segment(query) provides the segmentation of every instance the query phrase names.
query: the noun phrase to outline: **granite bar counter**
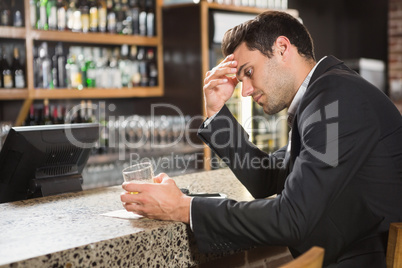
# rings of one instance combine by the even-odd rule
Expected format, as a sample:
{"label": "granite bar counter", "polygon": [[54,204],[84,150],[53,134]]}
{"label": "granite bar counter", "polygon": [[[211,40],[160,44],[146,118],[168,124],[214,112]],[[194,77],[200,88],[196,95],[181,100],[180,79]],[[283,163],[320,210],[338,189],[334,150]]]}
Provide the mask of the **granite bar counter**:
{"label": "granite bar counter", "polygon": [[[0,267],[134,267],[189,267],[209,263],[213,260],[222,257],[215,254],[203,254],[199,253],[192,233],[188,225],[179,222],[159,221],[142,218],[138,219],[124,219],[104,216],[100,214],[123,209],[120,199],[121,186],[109,187],[9,203],[0,204]],[[187,187],[192,192],[220,192],[225,194],[230,198],[241,201],[252,200],[251,195],[236,179],[229,169],[215,170],[173,177],[179,187]],[[263,252],[272,251],[271,257],[275,262],[279,259],[289,259],[289,254],[286,248],[278,247],[269,247]],[[242,253],[239,261],[247,262],[247,256]]]}

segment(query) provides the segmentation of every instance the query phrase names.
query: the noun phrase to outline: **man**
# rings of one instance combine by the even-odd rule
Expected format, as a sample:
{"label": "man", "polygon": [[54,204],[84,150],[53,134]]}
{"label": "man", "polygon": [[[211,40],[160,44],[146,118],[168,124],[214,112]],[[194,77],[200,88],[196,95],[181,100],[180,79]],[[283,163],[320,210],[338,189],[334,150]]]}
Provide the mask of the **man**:
{"label": "man", "polygon": [[[139,191],[138,195],[122,194],[121,198],[126,209],[155,219],[174,220],[191,223],[200,250],[205,251],[245,248],[257,245],[287,245],[295,257],[316,245],[325,248],[324,265],[330,267],[385,267],[385,256],[387,233],[390,222],[402,221],[402,117],[394,106],[385,95],[333,56],[328,56],[315,63],[312,40],[304,26],[291,16],[281,12],[269,11],[228,31],[225,35],[222,46],[226,58],[206,75],[204,90],[207,118],[199,131],[199,136],[220,157],[225,160],[236,176],[257,200],[249,202],[200,198],[191,199],[181,194],[172,180],[165,173],[156,178],[161,184],[153,185],[124,184],[123,188],[128,192]],[[251,96],[269,115],[288,108],[291,133],[288,145],[273,154],[265,154],[248,141],[247,135],[228,110],[224,104],[231,96],[238,81],[242,82],[242,96]],[[261,167],[239,165],[235,160],[244,158],[261,160]],[[279,194],[272,200],[262,199],[275,193]]]}

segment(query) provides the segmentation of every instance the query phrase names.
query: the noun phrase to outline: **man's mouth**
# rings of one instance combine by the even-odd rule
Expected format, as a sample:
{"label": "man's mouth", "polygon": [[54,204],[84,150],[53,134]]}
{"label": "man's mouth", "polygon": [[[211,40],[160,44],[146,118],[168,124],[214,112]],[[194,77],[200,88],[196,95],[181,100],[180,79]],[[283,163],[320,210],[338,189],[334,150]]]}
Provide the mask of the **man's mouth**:
{"label": "man's mouth", "polygon": [[260,94],[259,95],[253,96],[253,100],[257,103],[258,103],[259,99],[263,96]]}

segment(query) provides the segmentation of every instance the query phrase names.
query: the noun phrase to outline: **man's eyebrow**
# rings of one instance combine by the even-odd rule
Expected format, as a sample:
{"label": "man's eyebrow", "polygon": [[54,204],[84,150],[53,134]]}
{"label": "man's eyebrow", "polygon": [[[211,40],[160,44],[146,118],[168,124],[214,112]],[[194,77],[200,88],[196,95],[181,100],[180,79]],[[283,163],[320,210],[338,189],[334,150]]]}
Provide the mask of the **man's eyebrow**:
{"label": "man's eyebrow", "polygon": [[240,76],[240,74],[242,70],[248,63],[247,61],[246,63],[241,66],[240,67],[238,70],[238,71],[236,75],[239,76]]}

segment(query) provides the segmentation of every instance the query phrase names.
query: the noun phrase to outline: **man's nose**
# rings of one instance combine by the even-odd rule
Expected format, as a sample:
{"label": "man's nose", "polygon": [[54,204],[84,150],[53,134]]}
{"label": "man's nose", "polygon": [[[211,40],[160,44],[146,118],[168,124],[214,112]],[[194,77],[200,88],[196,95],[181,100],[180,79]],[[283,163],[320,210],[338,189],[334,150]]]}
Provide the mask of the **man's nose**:
{"label": "man's nose", "polygon": [[251,95],[252,94],[254,89],[253,88],[252,84],[246,79],[243,79],[242,84],[242,95],[243,97],[247,97]]}

